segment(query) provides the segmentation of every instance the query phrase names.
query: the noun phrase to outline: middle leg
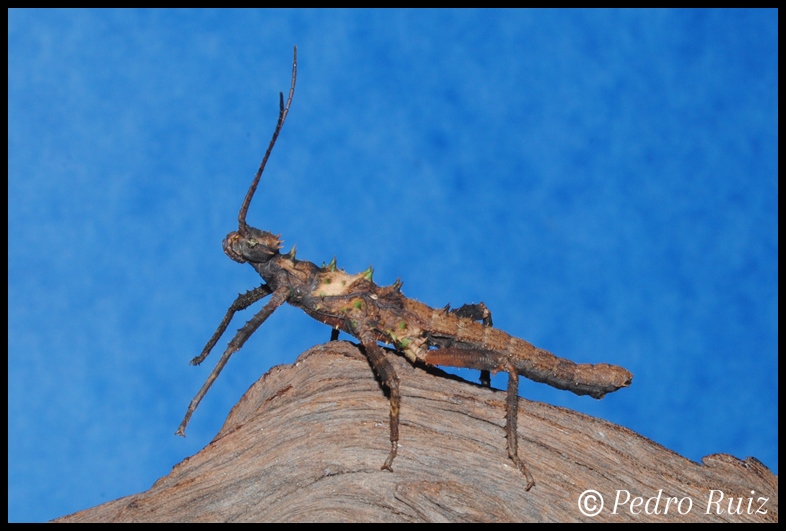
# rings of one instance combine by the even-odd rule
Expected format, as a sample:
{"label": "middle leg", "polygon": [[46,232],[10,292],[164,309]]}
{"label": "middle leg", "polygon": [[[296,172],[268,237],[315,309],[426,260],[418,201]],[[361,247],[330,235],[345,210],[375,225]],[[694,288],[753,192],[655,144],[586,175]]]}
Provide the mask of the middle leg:
{"label": "middle leg", "polygon": [[388,388],[390,394],[389,398],[390,408],[390,436],[391,450],[381,469],[393,472],[392,463],[397,453],[399,434],[399,419],[400,401],[399,380],[391,363],[385,356],[383,350],[378,344],[370,331],[364,331],[358,335],[366,355],[373,370],[383,385]]}

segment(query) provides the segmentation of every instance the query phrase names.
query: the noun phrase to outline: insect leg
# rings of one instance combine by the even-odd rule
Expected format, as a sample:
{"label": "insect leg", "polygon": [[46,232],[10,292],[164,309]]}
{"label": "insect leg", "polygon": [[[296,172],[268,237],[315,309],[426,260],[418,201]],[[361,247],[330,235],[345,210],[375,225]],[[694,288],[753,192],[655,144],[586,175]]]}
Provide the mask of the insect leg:
{"label": "insect leg", "polygon": [[[469,318],[473,320],[481,320],[485,326],[493,327],[491,312],[482,301],[480,304],[466,304],[459,308],[451,311],[459,317]],[[487,370],[481,370],[479,379],[482,386],[486,387],[490,387],[490,372]]]}
{"label": "insect leg", "polygon": [[229,308],[225,316],[214,334],[208,342],[200,355],[192,359],[190,364],[195,365],[199,365],[209,354],[217,342],[223,334],[234,315],[238,311],[244,310],[252,304],[272,293],[271,288],[265,284],[256,288],[238,296]]}
{"label": "insect leg", "polygon": [[508,353],[488,350],[452,347],[429,350],[424,360],[427,364],[478,369],[482,371],[493,371],[506,370],[509,375],[506,404],[506,430],[508,455],[525,477],[527,481],[526,490],[530,490],[535,483],[533,477],[527,468],[523,460],[518,457],[517,446],[518,375],[515,368],[509,365]]}
{"label": "insect leg", "polygon": [[423,361],[430,365],[440,365],[461,368],[477,369],[485,372],[505,370],[507,359],[507,353],[489,350],[454,347],[448,347],[446,348],[432,349],[426,353]]}
{"label": "insect leg", "polygon": [[247,340],[270,315],[288,299],[290,291],[288,287],[284,287],[274,292],[270,301],[239,330],[230,342],[224,353],[202,387],[193,399],[189,405],[186,413],[175,435],[180,435],[185,437],[185,429],[189,422],[191,416],[233,353],[240,349]]}
{"label": "insect leg", "polygon": [[393,472],[392,463],[397,454],[399,434],[399,416],[400,402],[399,381],[393,366],[385,356],[383,351],[369,331],[358,335],[373,370],[383,384],[389,389],[390,395],[389,399],[390,405],[390,436],[391,450],[381,469]]}
{"label": "insect leg", "polygon": [[483,302],[476,304],[465,304],[459,308],[450,311],[458,316],[458,317],[467,318],[478,321],[482,321],[485,326],[493,326],[491,312]]}
{"label": "insect leg", "polygon": [[518,412],[518,375],[514,370],[508,371],[509,377],[508,384],[506,406],[507,404],[506,419],[507,447],[509,457],[516,465],[519,470],[523,473],[527,480],[527,485],[524,490],[529,491],[535,484],[534,479],[523,460],[518,455],[517,445],[518,443],[517,422]]}

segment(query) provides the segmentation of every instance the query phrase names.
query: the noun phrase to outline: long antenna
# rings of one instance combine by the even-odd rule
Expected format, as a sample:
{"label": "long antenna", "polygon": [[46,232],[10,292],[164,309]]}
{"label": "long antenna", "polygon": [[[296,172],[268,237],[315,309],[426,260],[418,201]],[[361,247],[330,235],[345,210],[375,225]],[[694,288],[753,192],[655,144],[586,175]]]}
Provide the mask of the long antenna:
{"label": "long antenna", "polygon": [[252,198],[255,192],[269,157],[284,123],[293,98],[295,88],[297,72],[297,46],[294,46],[294,53],[292,71],[291,85],[285,106],[283,93],[280,93],[280,111],[277,124],[271,140],[260,166],[244,200],[238,215],[239,229],[239,233],[245,237],[247,226],[245,219]]}

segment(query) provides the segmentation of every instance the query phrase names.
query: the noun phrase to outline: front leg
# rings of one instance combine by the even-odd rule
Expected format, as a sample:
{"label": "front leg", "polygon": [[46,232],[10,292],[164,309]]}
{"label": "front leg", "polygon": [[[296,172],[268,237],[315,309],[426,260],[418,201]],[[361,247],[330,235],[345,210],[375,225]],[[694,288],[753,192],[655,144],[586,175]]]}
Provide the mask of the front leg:
{"label": "front leg", "polygon": [[[200,390],[192,400],[176,434],[185,437],[185,430],[193,413],[233,353],[240,349],[247,340],[270,315],[288,299],[290,292],[289,287],[284,287],[274,292],[271,300],[238,331],[231,341],[215,367]],[[224,329],[227,325],[222,322]],[[260,288],[268,286],[260,286]]]}
{"label": "front leg", "polygon": [[385,356],[383,351],[372,334],[369,330],[360,330],[357,336],[360,340],[366,355],[373,370],[383,385],[389,389],[390,395],[389,399],[390,405],[390,436],[391,450],[381,469],[393,472],[392,463],[397,453],[399,434],[399,417],[400,401],[399,380],[393,366]]}
{"label": "front leg", "polygon": [[236,312],[247,308],[254,303],[272,293],[272,289],[267,284],[264,284],[252,290],[238,296],[229,308],[225,316],[214,334],[208,342],[200,355],[192,359],[190,363],[193,365],[199,365],[209,354],[225,331],[229,323]]}

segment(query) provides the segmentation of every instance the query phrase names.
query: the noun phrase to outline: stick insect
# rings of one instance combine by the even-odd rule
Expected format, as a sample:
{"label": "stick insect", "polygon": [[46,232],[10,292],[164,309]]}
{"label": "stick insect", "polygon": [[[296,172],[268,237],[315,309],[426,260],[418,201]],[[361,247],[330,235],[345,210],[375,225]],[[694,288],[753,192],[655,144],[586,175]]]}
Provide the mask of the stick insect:
{"label": "stick insect", "polygon": [[465,305],[456,309],[435,309],[402,295],[400,280],[389,286],[377,286],[372,279],[372,268],[354,275],[336,267],[335,259],[322,267],[295,258],[295,249],[285,254],[280,252],[282,244],[279,235],[251,227],[246,221],[246,214],[270,155],[286,119],[294,95],[297,73],[297,50],[295,46],[290,87],[286,103],[281,92],[278,120],[271,140],[239,211],[237,231],[230,232],[223,242],[223,250],[234,261],[251,265],[265,281],[260,286],[238,296],[199,356],[190,361],[194,366],[202,363],[224,333],[235,313],[268,296],[270,300],[237,332],[203,385],[191,402],[176,434],[185,436],[185,430],[193,413],[229,359],[276,309],[285,303],[298,307],[315,319],[332,327],[332,340],[342,331],[357,338],[376,375],[389,392],[390,452],[381,468],[393,472],[392,464],[398,450],[400,397],[399,380],[392,365],[378,342],[390,344],[411,362],[477,369],[481,371],[481,382],[489,386],[489,374],[503,371],[508,374],[506,409],[507,451],[509,457],[526,479],[528,491],[536,482],[517,452],[518,375],[581,395],[589,395],[598,399],[631,383],[632,374],[622,367],[606,364],[577,364],[492,327],[491,313],[483,303]]}

